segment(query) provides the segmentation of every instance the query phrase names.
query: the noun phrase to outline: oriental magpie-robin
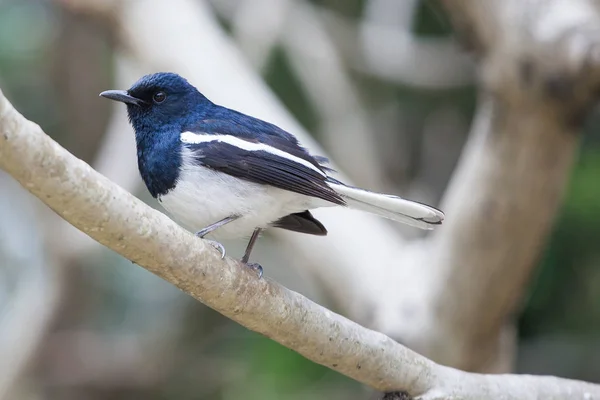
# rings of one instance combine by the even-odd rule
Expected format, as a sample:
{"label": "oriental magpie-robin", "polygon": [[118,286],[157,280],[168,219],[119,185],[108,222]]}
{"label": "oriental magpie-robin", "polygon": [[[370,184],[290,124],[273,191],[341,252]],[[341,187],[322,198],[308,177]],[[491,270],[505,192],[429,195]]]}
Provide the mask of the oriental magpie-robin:
{"label": "oriental magpie-robin", "polygon": [[[327,159],[310,154],[293,135],[272,124],[213,103],[182,77],[173,73],[158,73],[142,77],[128,90],[112,90],[101,92],[101,96],[125,103],[130,121],[135,131],[139,171],[149,191],[169,213],[190,229],[199,229],[196,236],[216,239],[251,237],[242,261],[262,275],[261,265],[248,263],[252,248],[262,229],[274,227],[315,235],[327,235],[327,229],[311,215],[310,209],[332,206],[344,206],[369,212],[422,229],[430,229],[442,223],[445,214],[435,208],[395,196],[376,193],[346,185],[328,175],[331,170],[325,166]],[[224,258],[225,250],[221,244],[213,240],[212,244],[219,249]]]}

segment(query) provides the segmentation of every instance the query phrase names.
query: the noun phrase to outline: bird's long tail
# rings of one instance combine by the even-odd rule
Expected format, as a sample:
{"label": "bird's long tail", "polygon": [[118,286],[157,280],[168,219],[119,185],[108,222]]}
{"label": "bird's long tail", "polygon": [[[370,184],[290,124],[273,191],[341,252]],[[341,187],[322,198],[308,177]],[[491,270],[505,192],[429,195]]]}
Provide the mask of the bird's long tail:
{"label": "bird's long tail", "polygon": [[408,200],[392,195],[381,194],[350,186],[345,185],[338,181],[331,179],[328,183],[330,187],[338,193],[346,202],[348,207],[376,214],[380,216],[423,229],[432,230],[436,225],[440,225],[444,219],[444,213],[432,207],[416,202]]}

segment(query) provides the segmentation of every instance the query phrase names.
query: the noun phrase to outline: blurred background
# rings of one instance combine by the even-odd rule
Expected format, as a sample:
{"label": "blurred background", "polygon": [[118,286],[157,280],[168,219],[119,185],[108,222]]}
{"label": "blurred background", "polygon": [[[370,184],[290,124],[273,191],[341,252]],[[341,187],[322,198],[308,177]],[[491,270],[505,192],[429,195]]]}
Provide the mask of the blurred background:
{"label": "blurred background", "polygon": [[[83,240],[67,240],[56,219],[8,176],[0,175],[0,388],[11,387],[7,399],[316,399],[365,399],[371,394],[360,385],[226,319],[137,266],[106,249]],[[212,0],[207,3],[218,22],[228,32],[256,73],[356,184],[438,205],[467,137],[476,102],[475,66],[452,39],[452,29],[441,7],[433,1],[401,0]],[[75,11],[68,0],[0,0],[0,87],[17,109],[79,158],[94,166],[107,139],[113,105],[97,97],[102,90],[115,88],[116,33],[104,19]],[[586,123],[584,140],[559,216],[526,294],[518,321],[519,339],[516,372],[557,375],[600,383],[600,245],[600,120],[595,112]],[[297,271],[271,268],[268,274],[326,306],[331,306],[312,281],[297,280]],[[154,207],[153,201],[136,179],[128,189]],[[119,157],[135,157],[130,153],[117,155],[109,164],[120,165]],[[270,253],[268,236],[261,252]],[[120,134],[134,136],[128,126]]]}

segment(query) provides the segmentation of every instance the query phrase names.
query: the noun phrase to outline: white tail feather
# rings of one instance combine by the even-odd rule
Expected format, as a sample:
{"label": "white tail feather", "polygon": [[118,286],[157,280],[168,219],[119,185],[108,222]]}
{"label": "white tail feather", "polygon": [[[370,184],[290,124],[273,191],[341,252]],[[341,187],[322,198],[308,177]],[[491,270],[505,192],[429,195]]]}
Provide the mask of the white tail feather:
{"label": "white tail feather", "polygon": [[429,230],[442,223],[444,216],[442,212],[432,207],[395,196],[377,193],[336,183],[329,183],[330,187],[340,194],[350,208],[365,211],[415,227]]}

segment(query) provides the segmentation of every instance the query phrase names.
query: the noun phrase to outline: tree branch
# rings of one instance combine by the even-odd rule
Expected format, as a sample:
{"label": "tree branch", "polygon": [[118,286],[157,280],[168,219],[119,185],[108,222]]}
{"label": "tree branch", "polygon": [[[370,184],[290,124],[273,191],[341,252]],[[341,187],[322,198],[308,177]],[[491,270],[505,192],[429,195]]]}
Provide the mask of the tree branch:
{"label": "tree branch", "polygon": [[94,239],[171,283],[203,303],[248,328],[263,334],[313,360],[379,390],[386,391],[403,390],[420,399],[462,398],[467,399],[495,398],[501,394],[508,399],[561,398],[566,395],[587,399],[600,398],[600,387],[587,383],[550,377],[508,376],[487,376],[467,373],[438,365],[404,347],[382,334],[365,328],[312,302],[299,294],[289,290],[268,279],[258,280],[252,272],[231,258],[221,260],[217,250],[183,229],[163,214],[150,208],[73,156],[44,133],[39,126],[23,118],[0,92],[0,166],[64,219]]}
{"label": "tree branch", "polygon": [[445,38],[424,38],[416,36],[410,29],[412,25],[418,2],[413,0],[404,0],[400,2],[392,0],[372,0],[366,3],[364,20],[359,23],[357,36],[362,63],[356,67],[360,70],[383,79],[421,88],[438,89],[463,86],[473,81],[473,61],[461,53],[455,41]]}
{"label": "tree branch", "polygon": [[[344,171],[356,181],[359,186],[369,186],[370,190],[381,191],[385,185],[384,165],[379,161],[376,143],[377,136],[373,136],[373,128],[366,109],[346,69],[314,6],[307,2],[296,1],[291,8],[285,29],[282,33],[281,43],[290,60],[291,67],[321,118],[320,132],[316,134],[321,137],[321,141]],[[344,137],[347,144],[340,146],[339,137]]]}

